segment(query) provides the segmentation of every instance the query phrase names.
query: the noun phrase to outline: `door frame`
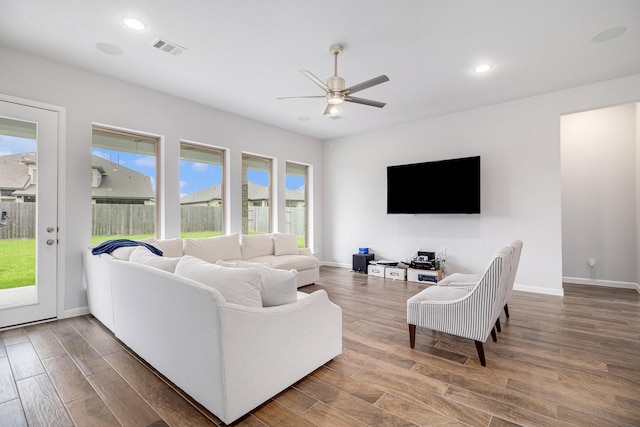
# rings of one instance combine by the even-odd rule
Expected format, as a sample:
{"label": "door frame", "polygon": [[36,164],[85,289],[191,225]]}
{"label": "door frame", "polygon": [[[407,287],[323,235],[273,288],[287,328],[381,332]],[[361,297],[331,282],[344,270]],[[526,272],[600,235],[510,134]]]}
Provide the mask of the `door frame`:
{"label": "door frame", "polygon": [[[65,318],[64,300],[65,302],[65,288],[62,284],[66,283],[65,258],[66,260],[66,233],[65,228],[60,224],[66,224],[64,202],[66,199],[64,189],[65,189],[66,171],[65,153],[66,141],[66,108],[61,106],[56,105],[0,93],[0,101],[51,111],[57,113],[57,123],[58,127],[57,140],[57,219],[58,234],[57,255],[56,266],[57,270],[56,279],[56,318]],[[15,327],[24,326],[22,325],[16,325]],[[10,329],[13,327],[9,327],[5,329]]]}

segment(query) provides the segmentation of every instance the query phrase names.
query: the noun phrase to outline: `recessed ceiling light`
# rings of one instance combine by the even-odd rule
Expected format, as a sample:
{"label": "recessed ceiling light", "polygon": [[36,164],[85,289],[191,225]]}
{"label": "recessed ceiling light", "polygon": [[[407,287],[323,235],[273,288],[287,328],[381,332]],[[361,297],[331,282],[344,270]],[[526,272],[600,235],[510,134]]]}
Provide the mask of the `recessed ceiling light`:
{"label": "recessed ceiling light", "polygon": [[483,73],[488,71],[493,67],[489,64],[481,64],[474,68],[474,71],[478,73]]}
{"label": "recessed ceiling light", "polygon": [[135,18],[130,17],[126,17],[121,21],[125,24],[124,25],[131,29],[139,31],[144,30],[146,27],[145,23]]}
{"label": "recessed ceiling light", "polygon": [[621,35],[626,31],[626,27],[617,27],[609,29],[600,32],[594,35],[591,39],[592,42],[601,42],[610,40],[617,37]]}

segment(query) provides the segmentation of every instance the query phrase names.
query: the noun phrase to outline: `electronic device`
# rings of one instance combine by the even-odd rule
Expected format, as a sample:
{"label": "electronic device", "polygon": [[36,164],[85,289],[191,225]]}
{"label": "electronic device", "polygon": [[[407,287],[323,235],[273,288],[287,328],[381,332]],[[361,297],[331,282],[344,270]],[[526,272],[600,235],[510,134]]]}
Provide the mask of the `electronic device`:
{"label": "electronic device", "polygon": [[387,214],[479,214],[481,210],[480,189],[481,180],[480,165],[480,156],[469,157],[391,166],[387,166]]}
{"label": "electronic device", "polygon": [[416,269],[431,270],[437,270],[440,268],[439,261],[435,259],[435,252],[425,252],[419,251],[417,255],[411,259],[409,264],[410,268]]}
{"label": "electronic device", "polygon": [[374,260],[374,253],[369,253],[367,254],[354,254],[352,258],[353,267],[352,265],[353,271],[367,274],[368,263]]}

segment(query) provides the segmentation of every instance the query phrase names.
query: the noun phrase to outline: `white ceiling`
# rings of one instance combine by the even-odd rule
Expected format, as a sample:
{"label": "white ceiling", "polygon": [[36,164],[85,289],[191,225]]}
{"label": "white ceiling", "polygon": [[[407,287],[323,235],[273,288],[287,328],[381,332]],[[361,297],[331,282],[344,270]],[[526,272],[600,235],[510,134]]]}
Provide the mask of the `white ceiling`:
{"label": "white ceiling", "polygon": [[[390,125],[610,79],[640,73],[640,0],[327,0],[321,1],[293,0],[200,0],[176,1],[142,0],[0,0],[0,44],[103,74],[323,140],[350,135]],[[344,45],[344,53],[338,58],[338,74],[346,79],[347,87],[386,73],[390,81],[359,92],[356,96],[388,103],[383,109],[346,102],[338,120],[322,117],[327,103],[322,99],[277,100],[278,96],[321,95],[322,91],[298,71],[305,68],[324,80],[333,74],[333,60],[328,47],[336,42]],[[183,54],[175,56],[150,47],[157,36],[187,48]],[[620,37],[604,42],[591,42],[591,38],[600,31],[622,26],[627,29]],[[140,33],[126,28],[120,19],[133,15],[148,24]],[[109,55],[95,48],[99,42],[121,47],[123,55]],[[474,74],[473,67],[485,61],[494,65],[490,73]]]}

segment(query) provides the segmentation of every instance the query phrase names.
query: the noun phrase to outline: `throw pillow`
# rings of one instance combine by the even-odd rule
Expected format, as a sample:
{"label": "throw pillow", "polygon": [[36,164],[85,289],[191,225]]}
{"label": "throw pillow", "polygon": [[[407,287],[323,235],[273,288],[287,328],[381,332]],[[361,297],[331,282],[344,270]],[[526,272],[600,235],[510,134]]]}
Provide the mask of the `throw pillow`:
{"label": "throw pillow", "polygon": [[262,305],[265,307],[271,307],[295,302],[297,299],[297,270],[285,270],[275,269],[268,265],[261,263],[238,263],[237,268],[254,268],[261,272],[261,293]]}
{"label": "throw pillow", "polygon": [[173,273],[180,259],[179,257],[169,257],[159,256],[153,253],[143,246],[137,246],[133,251],[129,259],[129,262],[143,264]]}
{"label": "throw pillow", "polygon": [[275,255],[296,255],[300,253],[297,246],[297,239],[295,235],[292,234],[276,233],[273,236]]}
{"label": "throw pillow", "polygon": [[272,255],[274,254],[274,244],[272,234],[258,234],[256,235],[242,235],[241,245],[242,253],[242,259],[247,260],[258,257]]}
{"label": "throw pillow", "polygon": [[238,234],[227,235],[205,238],[188,238],[183,240],[184,248],[184,254],[193,256],[214,264],[218,260],[241,260],[242,256]]}
{"label": "throw pillow", "polygon": [[181,258],[176,267],[175,274],[194,280],[216,289],[223,295],[227,302],[247,306],[262,307],[262,301],[260,293],[261,285],[261,274],[256,268],[242,269],[225,267],[206,262],[193,256],[186,255]]}

